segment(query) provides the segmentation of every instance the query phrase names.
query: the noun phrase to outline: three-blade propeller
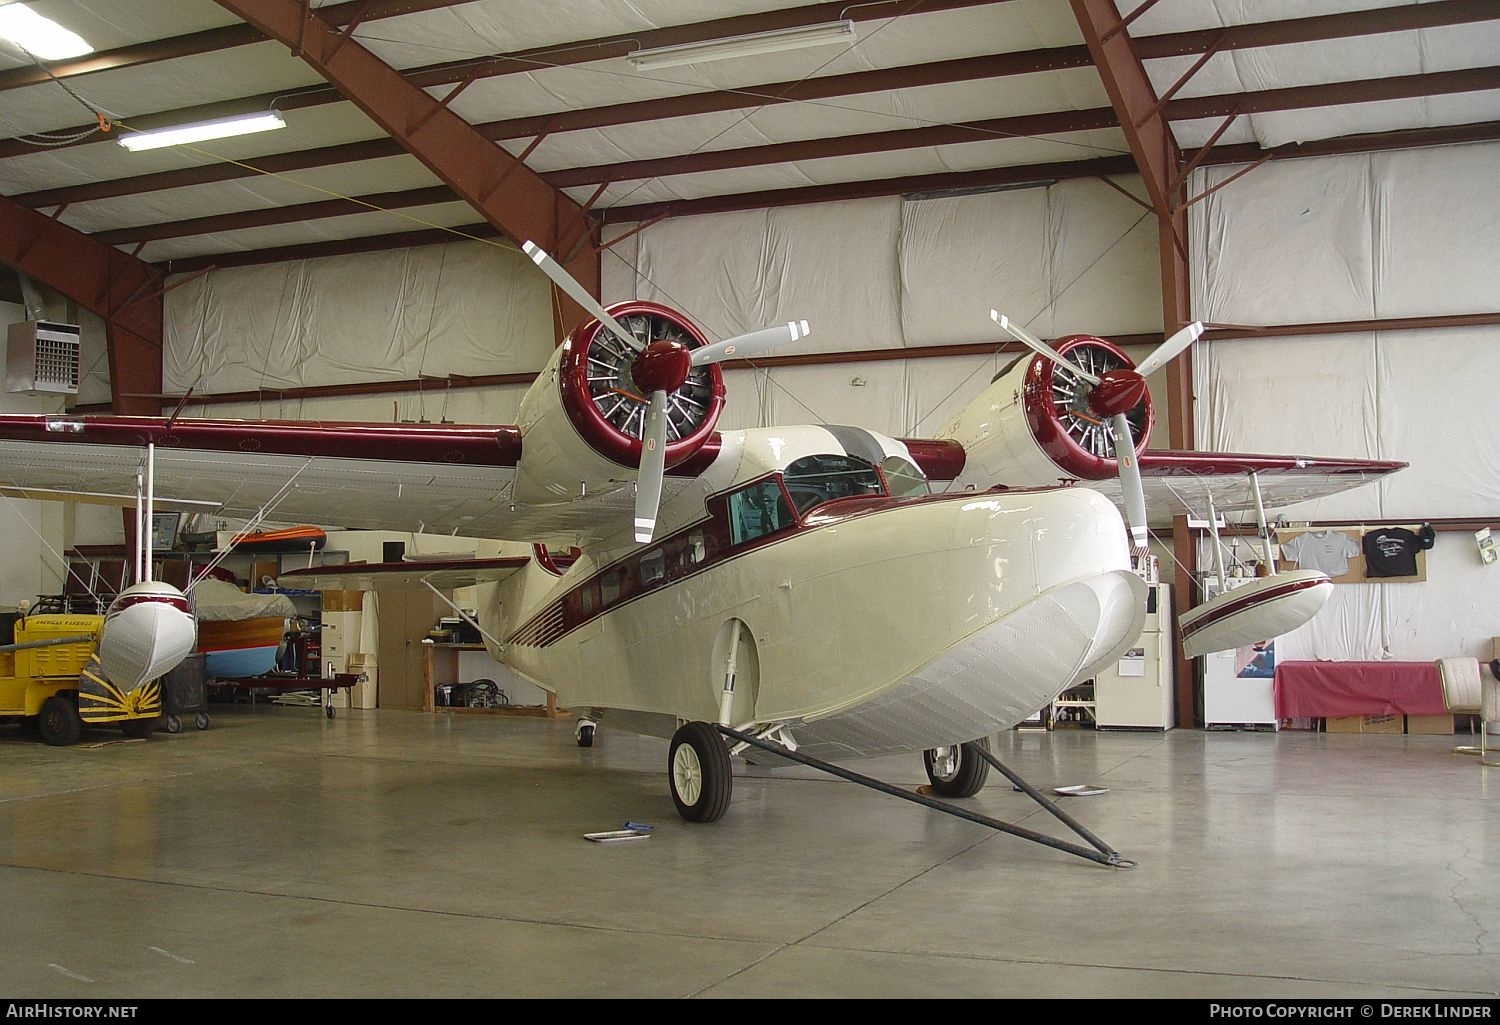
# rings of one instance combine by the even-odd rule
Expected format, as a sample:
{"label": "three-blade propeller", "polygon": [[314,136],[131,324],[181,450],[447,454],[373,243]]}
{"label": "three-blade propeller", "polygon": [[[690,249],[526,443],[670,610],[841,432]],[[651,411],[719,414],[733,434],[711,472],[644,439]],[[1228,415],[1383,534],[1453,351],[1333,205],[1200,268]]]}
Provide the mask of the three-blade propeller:
{"label": "three-blade propeller", "polygon": [[805,338],[811,333],[807,321],[788,322],[689,350],[674,341],[641,339],[625,328],[557,262],[530,240],[521,247],[537,266],[573,301],[597,318],[601,325],[638,355],[630,370],[635,382],[650,394],[643,428],[641,461],[638,473],[634,519],[635,539],[642,543],[649,542],[654,534],[664,482],[667,443],[669,399],[694,369],[734,358],[752,358],[777,347]]}
{"label": "three-blade propeller", "polygon": [[1136,459],[1135,444],[1127,414],[1146,394],[1145,379],[1193,343],[1203,333],[1203,323],[1194,322],[1168,338],[1133,370],[1122,368],[1108,371],[1101,377],[1087,372],[992,308],[990,315],[997,325],[1017,340],[1067,370],[1091,386],[1089,405],[1093,411],[1108,417],[1118,465],[1127,522],[1135,549],[1143,551],[1148,542],[1144,488]]}

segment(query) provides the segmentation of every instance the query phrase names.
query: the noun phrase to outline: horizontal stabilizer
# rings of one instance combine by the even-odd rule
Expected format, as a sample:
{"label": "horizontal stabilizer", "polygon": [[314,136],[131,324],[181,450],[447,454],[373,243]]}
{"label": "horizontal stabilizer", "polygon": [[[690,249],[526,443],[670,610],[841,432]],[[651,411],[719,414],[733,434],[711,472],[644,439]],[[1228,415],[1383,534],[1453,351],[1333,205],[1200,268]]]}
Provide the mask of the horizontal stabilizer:
{"label": "horizontal stabilizer", "polygon": [[532,559],[527,556],[496,558],[406,561],[377,563],[355,563],[312,567],[280,574],[277,582],[279,587],[287,589],[332,590],[419,589],[427,585],[443,590],[502,580],[527,565]]}

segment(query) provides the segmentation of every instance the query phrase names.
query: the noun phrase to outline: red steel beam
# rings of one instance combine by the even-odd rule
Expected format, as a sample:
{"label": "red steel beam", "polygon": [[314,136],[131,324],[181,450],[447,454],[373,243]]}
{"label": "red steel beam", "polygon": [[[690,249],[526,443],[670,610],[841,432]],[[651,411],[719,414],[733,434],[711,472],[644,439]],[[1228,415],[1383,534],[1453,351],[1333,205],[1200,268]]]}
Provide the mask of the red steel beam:
{"label": "red steel beam", "polygon": [[1440,0],[1440,2],[1418,3],[1277,21],[1147,36],[1133,37],[1136,51],[1145,60],[1203,53],[1222,37],[1219,49],[1239,50],[1467,24],[1500,18],[1500,7],[1491,0]]}
{"label": "red steel beam", "polygon": [[[0,71],[0,91],[105,71],[139,66],[266,41],[266,35],[247,24],[240,23],[96,52],[82,57],[29,65]],[[347,2],[319,8],[319,16],[335,26],[347,26],[354,18],[366,22],[460,5],[475,0],[351,0]]]}
{"label": "red steel beam", "polygon": [[[376,56],[295,0],[216,0],[223,7],[289,47],[494,226],[516,242],[532,240],[553,254],[563,252],[577,237],[562,237],[563,227],[585,234],[590,229],[585,213],[579,205],[504,150],[477,133],[471,125]],[[566,265],[575,278],[597,297],[599,286],[598,252],[585,245]],[[570,325],[584,319],[584,311],[563,295],[564,321]]]}
{"label": "red steel beam", "polygon": [[105,321],[113,409],[122,414],[159,414],[160,401],[133,396],[161,390],[163,325],[162,270],[134,258],[50,218],[0,197],[0,260],[53,289]]}
{"label": "red steel beam", "polygon": [[1165,104],[1166,118],[1176,121],[1297,109],[1500,89],[1500,66],[1468,69],[1253,91],[1192,98],[1174,99]]}
{"label": "red steel beam", "polygon": [[96,232],[91,237],[108,245],[124,245],[201,234],[299,222],[351,214],[370,213],[456,201],[460,199],[449,186],[441,185],[411,190],[370,194],[355,197],[327,199],[308,203],[258,209]]}

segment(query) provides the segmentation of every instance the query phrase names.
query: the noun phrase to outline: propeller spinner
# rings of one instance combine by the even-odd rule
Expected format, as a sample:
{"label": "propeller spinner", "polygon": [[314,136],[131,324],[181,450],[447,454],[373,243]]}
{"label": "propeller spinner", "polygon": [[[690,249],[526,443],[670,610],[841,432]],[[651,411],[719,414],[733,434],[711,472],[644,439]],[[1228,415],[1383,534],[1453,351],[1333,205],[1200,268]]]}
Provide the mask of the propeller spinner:
{"label": "propeller spinner", "polygon": [[1190,345],[1203,333],[1203,323],[1195,322],[1172,335],[1135,368],[1117,367],[1096,375],[1075,364],[993,308],[989,316],[1003,330],[1030,348],[1092,386],[1086,395],[1089,411],[1108,421],[1120,477],[1127,521],[1134,547],[1143,551],[1148,541],[1144,488],[1136,458],[1135,443],[1128,415],[1147,395],[1146,376],[1157,370]]}
{"label": "propeller spinner", "polygon": [[521,248],[567,296],[598,319],[600,325],[632,354],[628,374],[638,388],[649,395],[621,394],[646,407],[640,436],[642,447],[638,473],[634,523],[636,541],[644,543],[653,539],[663,486],[672,398],[698,369],[734,358],[750,358],[811,334],[807,321],[789,322],[692,349],[676,338],[642,339],[619,322],[564,269],[531,241],[526,241]]}

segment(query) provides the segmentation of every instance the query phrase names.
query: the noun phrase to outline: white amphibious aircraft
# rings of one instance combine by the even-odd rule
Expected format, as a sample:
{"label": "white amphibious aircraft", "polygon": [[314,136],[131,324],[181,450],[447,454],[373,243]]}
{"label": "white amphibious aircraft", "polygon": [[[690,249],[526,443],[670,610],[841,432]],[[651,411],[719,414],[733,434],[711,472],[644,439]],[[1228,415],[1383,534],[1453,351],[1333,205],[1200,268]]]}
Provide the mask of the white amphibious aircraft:
{"label": "white amphibious aircraft", "polygon": [[[711,822],[726,812],[733,789],[729,740],[754,759],[795,752],[829,761],[922,750],[935,792],[956,798],[977,792],[991,762],[983,739],[1022,720],[1135,645],[1145,617],[1146,585],[1132,567],[1132,547],[1144,546],[1149,501],[1158,513],[1190,491],[1227,511],[1302,500],[1363,484],[1405,465],[1393,462],[1145,450],[1153,413],[1143,378],[1196,339],[1198,324],[1175,334],[1138,368],[1108,340],[1074,335],[1048,347],[995,313],[996,323],[1031,347],[933,439],[898,439],[854,426],[792,426],[716,431],[725,395],[720,363],[796,342],[810,327],[798,321],[712,344],[684,315],[635,300],[604,308],[530,242],[526,253],[596,319],[571,332],[523,398],[518,425],[381,424],[58,415],[0,417],[0,486],[126,491],[143,447],[154,446],[156,492],[164,498],[214,502],[219,514],[351,528],[417,529],[510,541],[495,559],[322,567],[285,576],[286,585],[359,588],[404,581],[439,589],[479,583],[477,621],[490,653],[580,712],[579,744],[591,745],[598,722],[669,738],[670,793],[685,819]],[[1261,639],[1306,621],[1328,595],[1326,576],[1278,573],[1193,611],[1201,651]]]}

